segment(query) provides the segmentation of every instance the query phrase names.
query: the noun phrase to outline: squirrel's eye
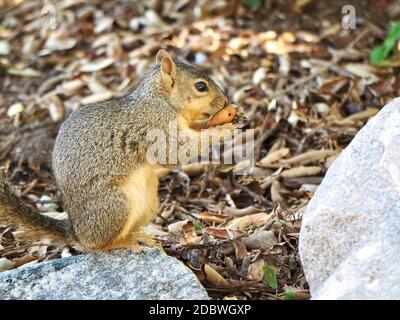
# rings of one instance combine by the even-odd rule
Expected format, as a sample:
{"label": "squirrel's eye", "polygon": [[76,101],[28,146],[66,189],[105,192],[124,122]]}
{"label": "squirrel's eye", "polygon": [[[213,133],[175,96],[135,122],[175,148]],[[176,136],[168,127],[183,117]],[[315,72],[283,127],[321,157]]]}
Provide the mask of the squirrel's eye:
{"label": "squirrel's eye", "polygon": [[196,82],[195,85],[196,90],[200,91],[198,92],[203,92],[208,91],[208,87],[206,83],[203,81],[198,81],[200,82]]}

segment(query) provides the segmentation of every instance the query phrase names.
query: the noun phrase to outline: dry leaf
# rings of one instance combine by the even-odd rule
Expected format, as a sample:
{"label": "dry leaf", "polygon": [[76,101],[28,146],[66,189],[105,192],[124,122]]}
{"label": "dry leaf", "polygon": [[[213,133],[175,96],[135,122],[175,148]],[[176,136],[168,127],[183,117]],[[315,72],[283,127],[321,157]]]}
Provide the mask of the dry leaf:
{"label": "dry leaf", "polygon": [[197,215],[197,218],[201,220],[210,223],[214,223],[212,222],[219,223],[224,223],[229,217],[226,215],[219,214],[208,212],[204,212]]}
{"label": "dry leaf", "polygon": [[225,239],[229,239],[230,237],[230,236],[227,230],[224,228],[206,227],[207,228],[203,228],[202,231],[203,233],[207,233],[215,237]]}
{"label": "dry leaf", "polygon": [[246,247],[243,242],[242,240],[237,240],[233,243],[235,251],[235,255],[237,259],[241,259],[245,258],[248,254]]}
{"label": "dry leaf", "polygon": [[248,269],[247,276],[250,279],[258,281],[262,281],[264,277],[264,273],[262,269],[264,267],[265,263],[266,262],[262,259],[259,259],[254,262],[250,264]]}
{"label": "dry leaf", "polygon": [[185,234],[183,238],[180,240],[179,244],[182,246],[187,247],[195,245],[199,243],[202,239],[202,237],[197,235],[195,231],[191,232],[189,232]]}
{"label": "dry leaf", "polygon": [[353,74],[362,78],[367,79],[372,82],[374,82],[378,80],[378,78],[375,74],[375,68],[369,65],[370,64],[352,63],[347,63],[342,66],[344,69]]}
{"label": "dry leaf", "polygon": [[94,61],[83,63],[80,69],[81,72],[95,72],[106,68],[112,65],[115,61],[115,59],[113,58],[101,58],[99,59]]}
{"label": "dry leaf", "polygon": [[244,243],[249,250],[256,249],[268,249],[273,246],[273,245],[278,244],[277,238],[275,236],[274,232],[272,231],[261,230],[261,231],[254,232],[254,233],[243,239]]}
{"label": "dry leaf", "polygon": [[280,160],[280,163],[287,165],[300,164],[306,164],[310,162],[321,160],[322,160],[328,157],[336,154],[338,152],[335,150],[311,150],[301,154],[288,159],[284,159]]}
{"label": "dry leaf", "polygon": [[58,92],[67,96],[69,96],[77,94],[85,85],[84,81],[83,81],[80,79],[77,79],[73,80],[64,82],[59,86],[57,88],[57,92]]}
{"label": "dry leaf", "polygon": [[218,287],[219,286],[223,286],[227,284],[226,280],[220,275],[217,271],[207,264],[205,264],[202,266],[202,270],[205,275],[206,275],[206,279],[213,285]]}
{"label": "dry leaf", "polygon": [[10,46],[8,41],[4,40],[0,40],[0,55],[8,55],[10,52]]}
{"label": "dry leaf", "polygon": [[282,158],[289,154],[290,150],[287,148],[281,148],[281,149],[271,152],[266,156],[260,160],[259,164],[264,167],[268,167],[275,162],[276,162]]}
{"label": "dry leaf", "polygon": [[112,98],[113,97],[113,93],[109,91],[105,91],[107,92],[93,94],[82,98],[80,101],[82,105],[92,104],[108,100]]}
{"label": "dry leaf", "polygon": [[278,180],[274,179],[271,186],[271,199],[273,202],[274,203],[278,203],[283,201],[283,199],[280,194],[280,184]]}
{"label": "dry leaf", "polygon": [[64,111],[65,111],[63,103],[61,99],[56,95],[52,96],[51,96],[49,100],[48,108],[51,119],[55,122],[61,121],[64,117]]}
{"label": "dry leaf", "polygon": [[312,166],[308,167],[304,166],[299,166],[301,167],[298,167],[282,171],[280,175],[284,178],[289,179],[287,178],[292,178],[308,176],[313,176],[318,174],[321,172],[321,168],[316,166]]}
{"label": "dry leaf", "polygon": [[45,44],[44,48],[49,50],[51,51],[68,50],[72,48],[77,44],[77,40],[73,38],[69,38],[68,36],[68,32],[63,29],[54,30],[56,31],[51,32],[46,41]]}
{"label": "dry leaf", "polygon": [[236,218],[229,222],[228,223],[226,227],[228,229],[242,229],[247,227],[251,225],[258,226],[256,225],[264,224],[268,221],[271,215],[272,214],[262,213],[264,212],[245,216],[244,217]]}
{"label": "dry leaf", "polygon": [[240,209],[233,207],[227,207],[223,209],[223,212],[224,214],[229,216],[230,217],[239,217],[256,213],[261,211],[261,210],[253,206],[250,206]]}
{"label": "dry leaf", "polygon": [[194,231],[195,228],[193,222],[188,220],[184,220],[182,221],[178,221],[169,225],[168,226],[168,231],[174,234],[180,234],[184,232],[193,231]]}
{"label": "dry leaf", "polygon": [[43,74],[39,71],[29,67],[27,68],[22,69],[16,68],[11,68],[7,69],[7,73],[11,74],[12,75],[24,77],[41,77],[42,75]]}

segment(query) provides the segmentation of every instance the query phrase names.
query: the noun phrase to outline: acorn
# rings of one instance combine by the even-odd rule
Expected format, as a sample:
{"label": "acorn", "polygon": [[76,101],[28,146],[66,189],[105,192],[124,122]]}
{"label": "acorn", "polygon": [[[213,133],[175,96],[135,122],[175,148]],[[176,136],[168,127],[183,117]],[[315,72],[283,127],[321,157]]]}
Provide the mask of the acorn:
{"label": "acorn", "polygon": [[237,111],[235,107],[231,105],[223,108],[216,113],[208,122],[206,126],[206,128],[210,128],[214,126],[221,125],[232,122],[235,117],[237,113]]}

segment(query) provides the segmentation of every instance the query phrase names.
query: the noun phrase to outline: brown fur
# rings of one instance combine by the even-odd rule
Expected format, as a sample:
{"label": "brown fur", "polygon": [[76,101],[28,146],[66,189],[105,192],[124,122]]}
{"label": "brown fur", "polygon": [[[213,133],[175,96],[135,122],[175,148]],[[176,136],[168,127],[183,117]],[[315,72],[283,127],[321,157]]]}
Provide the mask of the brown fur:
{"label": "brown fur", "polygon": [[[36,232],[35,237],[39,238],[43,237],[68,241],[72,239],[85,249],[92,250],[105,250],[134,245],[134,234],[156,214],[158,202],[157,195],[158,181],[154,171],[154,167],[148,164],[145,156],[150,142],[145,139],[148,131],[157,128],[167,132],[169,122],[183,118],[186,122],[204,117],[203,113],[215,113],[228,103],[224,93],[208,76],[191,66],[181,63],[175,63],[166,52],[162,51],[155,66],[151,68],[133,92],[124,97],[84,107],[70,115],[62,125],[57,137],[53,153],[53,169],[57,184],[61,192],[69,220],[61,222],[32,212],[7,188],[4,178],[0,180],[0,223],[20,226],[31,232]],[[194,83],[203,78],[209,84],[209,91],[205,93],[195,92]],[[188,131],[186,123],[183,129]]]}
{"label": "brown fur", "polygon": [[74,243],[75,238],[73,237],[72,226],[69,220],[57,220],[40,214],[35,212],[23,203],[15,194],[4,173],[0,172],[0,223],[6,225],[16,226],[24,231],[22,238],[31,239],[40,239],[45,238],[50,240],[54,243]]}

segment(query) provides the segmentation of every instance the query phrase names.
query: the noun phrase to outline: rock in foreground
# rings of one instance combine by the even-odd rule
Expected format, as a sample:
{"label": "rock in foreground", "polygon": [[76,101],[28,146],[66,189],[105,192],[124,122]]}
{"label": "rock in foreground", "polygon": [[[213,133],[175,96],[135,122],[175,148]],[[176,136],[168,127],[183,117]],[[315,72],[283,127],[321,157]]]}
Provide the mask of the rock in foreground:
{"label": "rock in foreground", "polygon": [[398,299],[400,295],[400,274],[397,269],[400,264],[400,97],[387,105],[372,119],[362,129],[330,168],[310,203],[304,216],[301,229],[299,250],[306,278],[310,286],[312,299]]}
{"label": "rock in foreground", "polygon": [[0,273],[0,299],[105,299],[208,299],[207,293],[191,271],[175,258],[164,255],[156,249],[146,249],[144,254],[138,255],[129,250],[121,250],[105,253],[93,253],[44,262],[33,266]]}

